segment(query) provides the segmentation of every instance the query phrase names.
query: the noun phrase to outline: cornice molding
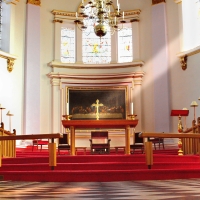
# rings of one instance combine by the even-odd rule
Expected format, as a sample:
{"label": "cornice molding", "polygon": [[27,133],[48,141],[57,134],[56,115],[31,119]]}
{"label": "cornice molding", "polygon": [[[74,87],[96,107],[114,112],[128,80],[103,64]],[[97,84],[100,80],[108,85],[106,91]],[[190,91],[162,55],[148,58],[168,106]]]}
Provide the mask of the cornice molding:
{"label": "cornice molding", "polygon": [[144,62],[140,60],[136,61],[135,61],[127,63],[117,63],[99,64],[92,64],[74,63],[62,63],[58,61],[53,61],[49,63],[48,62],[48,66],[52,67],[53,68],[60,68],[81,69],[110,69],[127,68],[138,67],[142,67],[144,64]]}
{"label": "cornice molding", "polygon": [[74,74],[60,73],[52,72],[48,74],[47,73],[47,77],[51,79],[51,81],[52,85],[57,86],[59,86],[59,81],[63,83],[61,84],[74,85],[79,86],[79,85],[83,86],[84,85],[86,86],[91,85],[95,86],[106,85],[125,85],[132,84],[133,81],[134,83],[134,85],[142,85],[142,80],[145,74],[145,72],[141,71],[137,72],[125,73],[118,73],[114,74],[112,73],[100,74],[96,73],[90,74],[91,73],[85,74]]}
{"label": "cornice molding", "polygon": [[37,6],[41,6],[41,0],[27,0],[27,4],[32,4]]}
{"label": "cornice molding", "polygon": [[[76,12],[72,12],[59,10],[53,10],[50,12],[54,15],[54,19],[53,22],[58,22],[62,23],[59,21],[68,20],[75,20],[76,18]],[[136,19],[134,20],[139,21],[139,16],[141,12],[141,10],[139,9],[135,9],[137,10],[132,10],[124,11],[124,16],[126,20],[131,20],[129,21]],[[111,14],[112,16],[112,13]]]}
{"label": "cornice molding", "polygon": [[20,0],[3,0],[3,2],[5,2],[7,4],[12,4],[16,5]]}
{"label": "cornice molding", "polygon": [[15,56],[2,51],[0,51],[0,57],[6,59],[7,61],[7,70],[10,72],[12,72],[14,64],[14,60],[15,61],[17,57]]}
{"label": "cornice molding", "polygon": [[158,4],[161,3],[165,3],[167,1],[163,0],[152,0],[152,5]]}
{"label": "cornice molding", "polygon": [[187,58],[190,56],[200,53],[200,46],[197,47],[190,50],[181,52],[177,54],[177,57],[179,57],[182,69],[185,70],[187,69]]}

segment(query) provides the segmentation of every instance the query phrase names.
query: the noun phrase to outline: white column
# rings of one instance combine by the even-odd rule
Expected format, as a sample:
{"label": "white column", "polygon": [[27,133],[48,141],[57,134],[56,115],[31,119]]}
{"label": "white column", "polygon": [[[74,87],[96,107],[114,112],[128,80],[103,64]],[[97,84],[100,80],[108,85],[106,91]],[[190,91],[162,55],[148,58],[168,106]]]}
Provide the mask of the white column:
{"label": "white column", "polygon": [[61,31],[62,23],[58,21],[54,22],[55,27],[54,44],[55,47],[54,52],[54,59],[55,61],[59,61],[60,63],[61,53]]}
{"label": "white column", "polygon": [[137,131],[137,132],[142,130],[142,94],[141,96],[142,92],[142,82],[141,78],[134,78],[133,81],[133,86],[134,84],[133,90],[133,94],[132,92],[133,97],[131,98],[133,98],[134,114],[138,116],[135,118],[139,120],[135,130]]}
{"label": "white column", "polygon": [[58,79],[52,79],[51,81],[52,89],[51,106],[51,132],[54,133],[60,133],[61,129],[60,130],[61,124],[61,119],[62,115],[61,110],[61,99],[60,84],[60,80]]}
{"label": "white column", "polygon": [[24,134],[39,134],[40,132],[40,20],[40,6],[36,6],[31,4],[27,4],[27,12],[26,33],[26,37],[25,60],[25,88],[24,95],[25,93],[24,108],[25,106],[24,113]]}
{"label": "white column", "polygon": [[76,27],[76,39],[77,37],[76,42],[76,63],[83,63],[82,60],[82,31],[78,29],[80,28]]}
{"label": "white column", "polygon": [[152,57],[153,71],[154,79],[153,77],[154,85],[154,113],[151,114],[154,115],[155,127],[155,131],[158,132],[169,132],[170,124],[170,115],[169,96],[170,98],[169,89],[169,83],[168,54],[168,50],[167,33],[166,10],[166,3],[158,3],[160,4],[153,5],[152,8]]}
{"label": "white column", "polygon": [[133,19],[131,20],[132,24],[132,42],[133,46],[132,44],[133,57],[133,61],[139,60],[140,58],[140,50],[139,39],[140,41],[139,34],[139,20],[137,19]]}
{"label": "white column", "polygon": [[178,5],[178,9],[179,19],[179,31],[180,45],[180,51],[184,51],[183,47],[184,47],[183,41],[184,43],[183,38],[183,22],[182,7],[182,0],[177,0],[175,1]]}
{"label": "white column", "polygon": [[118,42],[115,42],[119,40],[117,39],[118,37],[118,33],[117,32],[112,35],[111,36],[111,48],[112,46],[111,51],[111,63],[117,63],[118,61]]}

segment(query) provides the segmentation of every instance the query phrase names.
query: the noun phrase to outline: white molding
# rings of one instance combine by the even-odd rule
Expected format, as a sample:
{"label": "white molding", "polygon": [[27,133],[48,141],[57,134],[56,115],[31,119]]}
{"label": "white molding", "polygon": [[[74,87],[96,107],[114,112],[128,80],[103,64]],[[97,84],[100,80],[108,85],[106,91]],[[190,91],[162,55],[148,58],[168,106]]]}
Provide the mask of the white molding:
{"label": "white molding", "polygon": [[58,61],[53,61],[49,63],[48,62],[48,66],[52,67],[53,68],[71,68],[75,69],[79,68],[84,69],[109,69],[120,68],[137,67],[142,67],[144,64],[144,62],[140,60],[137,61],[136,61],[125,63],[116,63],[100,64],[91,64],[75,63],[62,63]]}
{"label": "white molding", "polygon": [[179,58],[185,56],[191,56],[195,54],[200,53],[200,46],[198,46],[194,48],[186,51],[181,52],[177,54],[177,58],[178,56]]}

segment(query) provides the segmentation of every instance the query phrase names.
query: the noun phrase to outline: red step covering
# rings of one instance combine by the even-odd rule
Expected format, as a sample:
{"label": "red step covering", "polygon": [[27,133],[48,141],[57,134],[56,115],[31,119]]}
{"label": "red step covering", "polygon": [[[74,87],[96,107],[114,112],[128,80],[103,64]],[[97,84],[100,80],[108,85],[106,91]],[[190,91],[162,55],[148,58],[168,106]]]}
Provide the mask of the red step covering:
{"label": "red step covering", "polygon": [[[172,155],[172,149],[169,150],[169,156],[166,149],[165,151],[160,150],[153,155],[154,163],[152,169],[148,169],[145,163],[145,155],[140,153],[131,154],[131,155],[116,154],[112,153],[109,155],[83,155],[81,151],[78,156],[69,156],[69,153],[64,151],[62,155],[57,155],[57,167],[56,165],[53,171],[49,166],[48,150],[38,151],[30,151],[17,149],[17,158],[2,158],[2,167],[0,167],[0,176],[3,176],[3,180],[24,181],[45,181],[62,182],[66,181],[71,182],[106,181],[120,181],[143,180],[153,180],[195,178],[200,178],[200,165],[199,156],[195,155],[191,156],[184,156]],[[177,153],[177,149],[174,149],[174,154]]]}

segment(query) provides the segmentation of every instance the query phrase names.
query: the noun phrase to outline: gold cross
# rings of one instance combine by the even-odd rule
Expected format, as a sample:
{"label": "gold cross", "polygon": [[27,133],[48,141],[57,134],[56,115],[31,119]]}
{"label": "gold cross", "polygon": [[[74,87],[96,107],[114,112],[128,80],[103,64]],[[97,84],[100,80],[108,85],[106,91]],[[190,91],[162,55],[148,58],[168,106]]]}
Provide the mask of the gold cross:
{"label": "gold cross", "polygon": [[97,104],[93,103],[92,106],[95,106],[97,110],[96,113],[96,119],[99,120],[99,107],[104,105],[101,103],[100,104],[98,99],[97,98],[96,103]]}

